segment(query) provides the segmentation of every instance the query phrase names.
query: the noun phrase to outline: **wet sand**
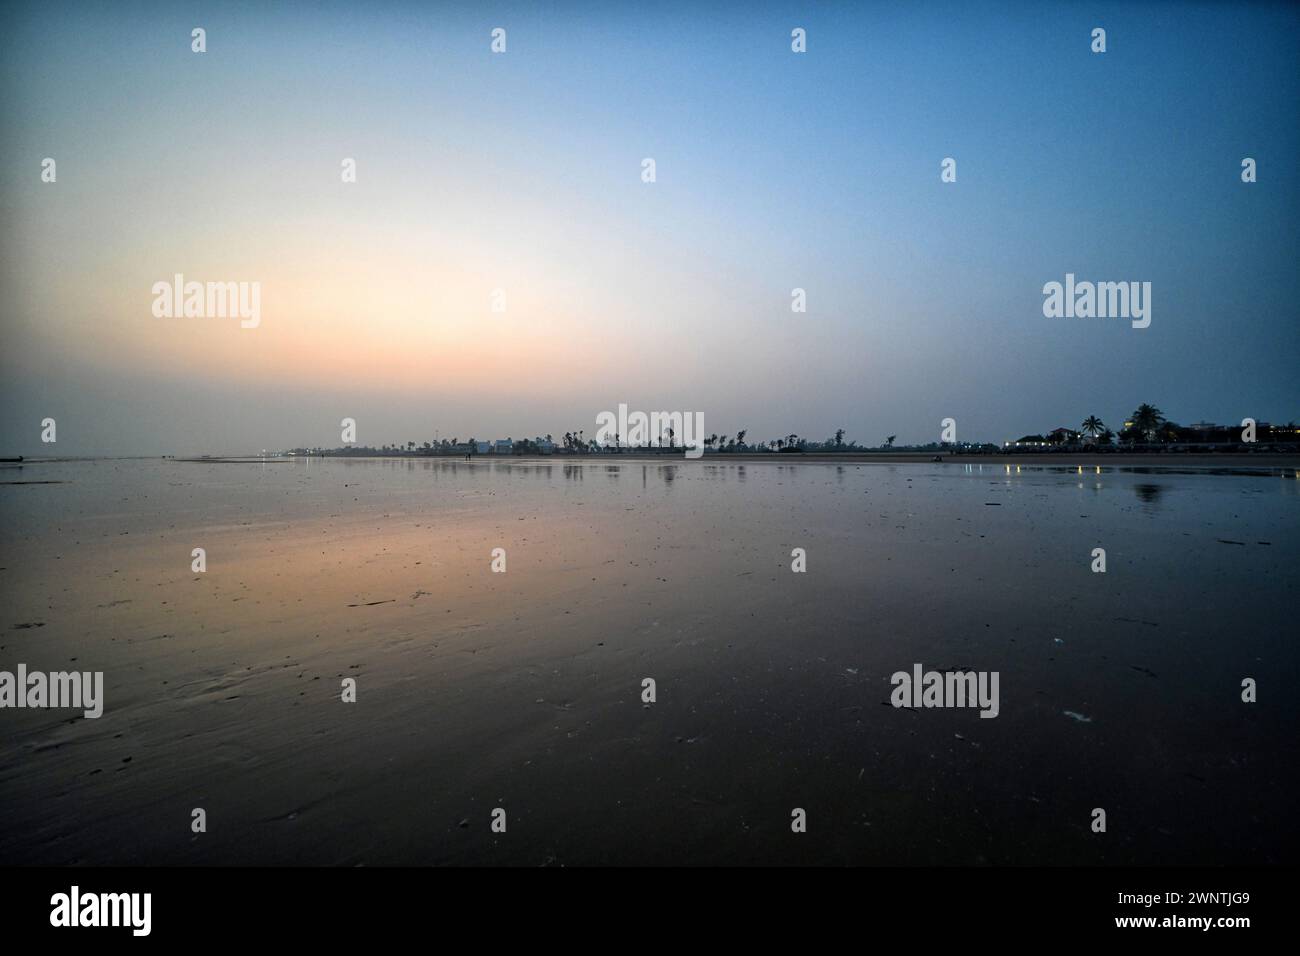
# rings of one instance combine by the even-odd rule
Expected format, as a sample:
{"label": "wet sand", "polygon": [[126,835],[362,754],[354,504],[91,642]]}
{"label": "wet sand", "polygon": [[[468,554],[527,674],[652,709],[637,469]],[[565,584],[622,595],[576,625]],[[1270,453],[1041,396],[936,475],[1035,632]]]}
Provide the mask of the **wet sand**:
{"label": "wet sand", "polygon": [[[590,864],[594,863],[1135,864],[1296,862],[1296,681],[1300,674],[1290,597],[1300,582],[1300,485],[1288,469],[1235,475],[950,464],[879,465],[788,462],[330,460],[272,466],[171,462],[79,462],[42,465],[50,485],[3,488],[1,667],[104,670],[107,701],[99,721],[58,711],[0,710],[0,862],[14,863]],[[1001,714],[891,708],[889,675],[917,664],[1000,671]],[[1240,703],[1241,677],[1259,680],[1260,703]],[[1108,548],[1108,573],[1090,573],[1090,550]],[[808,549],[808,573],[790,573],[793,547]],[[808,833],[789,832],[793,807],[808,810]],[[1109,813],[1106,835],[1087,828],[1095,806]],[[192,808],[207,810],[208,833],[190,833]],[[344,677],[358,680],[357,704],[339,701]],[[190,572],[191,548],[206,548],[208,571]],[[489,830],[493,807],[508,811],[506,834]],[[642,678],[657,680],[657,703],[640,702]],[[494,547],[507,549],[507,573],[490,572]]]}

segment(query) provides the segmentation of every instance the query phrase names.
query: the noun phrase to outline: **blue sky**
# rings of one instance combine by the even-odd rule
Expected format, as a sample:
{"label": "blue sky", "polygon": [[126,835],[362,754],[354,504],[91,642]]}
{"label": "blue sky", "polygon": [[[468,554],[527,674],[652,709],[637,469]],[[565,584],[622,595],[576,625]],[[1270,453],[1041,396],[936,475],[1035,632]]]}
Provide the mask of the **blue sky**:
{"label": "blue sky", "polygon": [[[40,454],[39,419],[58,418],[61,454],[232,451],[337,442],[339,418],[357,417],[363,443],[591,430],[597,413],[618,407],[703,411],[708,431],[824,437],[841,426],[861,442],[937,440],[940,419],[957,418],[959,438],[999,441],[1097,415],[1114,426],[1140,401],[1155,402],[1177,421],[1300,418],[1297,240],[1300,17],[1295,6],[1222,4],[1006,4],[464,5],[324,4],[10,5],[0,17],[4,135],[0,153],[3,405],[0,450]],[[266,305],[256,332],[212,320],[158,320],[149,315],[150,285],[179,271],[197,279],[261,281]],[[1044,318],[1041,287],[1070,271],[1081,279],[1152,282],[1152,326],[1138,331],[1122,320]],[[40,159],[58,159],[58,184],[40,183]],[[339,183],[341,158],[357,158],[358,183]],[[491,289],[509,293],[506,316],[488,312]],[[190,52],[191,27],[208,30],[208,53]],[[491,55],[489,31],[507,29],[508,52]],[[793,287],[807,289],[808,313],[790,313]],[[793,27],[807,29],[808,53],[789,51]],[[1240,182],[1244,156],[1258,161],[1258,183]],[[656,159],[657,183],[639,181],[641,158]],[[944,157],[957,159],[957,183],[939,182]],[[1090,31],[1107,29],[1107,53],[1090,52]]]}

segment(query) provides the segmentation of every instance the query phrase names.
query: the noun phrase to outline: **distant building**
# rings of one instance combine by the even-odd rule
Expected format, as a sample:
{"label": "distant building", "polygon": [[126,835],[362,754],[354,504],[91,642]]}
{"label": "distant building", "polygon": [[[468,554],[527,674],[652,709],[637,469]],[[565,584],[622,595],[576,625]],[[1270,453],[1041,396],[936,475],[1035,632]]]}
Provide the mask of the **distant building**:
{"label": "distant building", "polygon": [[493,444],[493,453],[498,454],[511,454],[513,447],[513,440],[510,438],[497,440]]}
{"label": "distant building", "polygon": [[492,443],[487,441],[477,441],[475,444],[476,448],[475,449],[477,454],[487,454],[491,449]]}

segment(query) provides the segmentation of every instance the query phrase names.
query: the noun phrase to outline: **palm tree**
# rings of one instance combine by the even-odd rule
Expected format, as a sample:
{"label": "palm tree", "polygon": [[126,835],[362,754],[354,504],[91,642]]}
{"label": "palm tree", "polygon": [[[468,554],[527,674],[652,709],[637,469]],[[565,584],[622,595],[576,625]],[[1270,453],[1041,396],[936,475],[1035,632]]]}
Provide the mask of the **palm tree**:
{"label": "palm tree", "polygon": [[1133,425],[1147,441],[1151,441],[1165,420],[1163,413],[1158,408],[1144,402],[1135,411],[1132,416]]}
{"label": "palm tree", "polygon": [[745,437],[747,433],[747,430],[741,430],[737,433],[736,440],[737,444],[743,446]]}
{"label": "palm tree", "polygon": [[1098,435],[1105,427],[1104,423],[1095,415],[1091,415],[1081,423],[1081,430],[1091,433],[1095,441]]}
{"label": "palm tree", "polygon": [[885,448],[892,448],[896,439],[896,435],[891,435],[886,438],[885,444]]}

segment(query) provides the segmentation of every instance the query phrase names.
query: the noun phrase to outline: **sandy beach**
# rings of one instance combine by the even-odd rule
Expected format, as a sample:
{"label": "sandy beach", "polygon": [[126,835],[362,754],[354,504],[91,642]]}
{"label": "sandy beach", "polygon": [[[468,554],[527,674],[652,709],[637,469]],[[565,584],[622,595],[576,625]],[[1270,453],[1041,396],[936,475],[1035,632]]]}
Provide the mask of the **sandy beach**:
{"label": "sandy beach", "polygon": [[[95,721],[53,711],[13,711],[0,754],[0,859],[10,863],[805,863],[1169,863],[1292,859],[1297,831],[1285,823],[1296,778],[1296,705],[1279,689],[1300,675],[1289,637],[1297,575],[1297,481],[1285,468],[1266,475],[1095,473],[949,464],[702,463],[411,461],[386,460],[230,465],[163,461],[50,463],[40,473],[58,484],[4,488],[8,536],[0,572],[6,608],[0,663],[105,671],[105,714]],[[891,708],[889,674],[913,665],[1001,672],[1001,715]],[[1114,841],[1089,840],[1086,813],[1102,799],[1126,825]],[[1260,705],[1242,705],[1237,688],[1246,674],[1270,688]],[[1090,574],[1087,555],[1098,543],[1112,547],[1107,574]],[[807,838],[790,839],[790,808],[808,809]],[[488,829],[494,807],[508,811],[508,836]],[[794,547],[807,549],[808,573],[790,572]],[[191,548],[206,548],[207,572],[191,573]],[[189,831],[193,808],[206,809],[208,832]],[[340,702],[340,684],[357,680],[357,703]],[[490,571],[495,547],[506,549],[507,573]],[[657,681],[656,703],[641,702],[643,678]]]}

